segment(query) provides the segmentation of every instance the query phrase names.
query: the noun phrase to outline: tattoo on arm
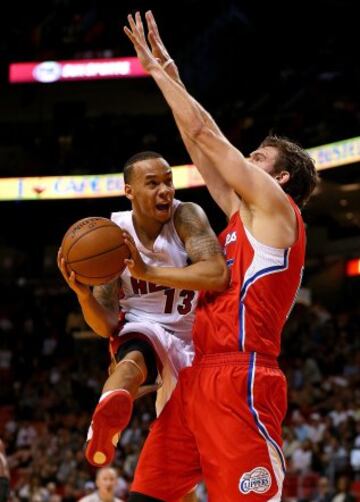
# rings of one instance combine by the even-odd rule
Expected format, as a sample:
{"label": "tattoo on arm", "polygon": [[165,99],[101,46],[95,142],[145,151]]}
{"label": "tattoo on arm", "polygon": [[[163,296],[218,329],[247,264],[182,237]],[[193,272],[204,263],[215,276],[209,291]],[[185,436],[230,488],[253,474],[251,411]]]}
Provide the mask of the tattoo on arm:
{"label": "tattoo on arm", "polygon": [[119,312],[119,291],[120,281],[121,280],[117,279],[109,283],[99,286],[95,286],[93,289],[93,294],[97,301],[105,308],[114,312]]}
{"label": "tattoo on arm", "polygon": [[191,203],[183,203],[176,211],[174,220],[176,228],[184,244],[189,257],[193,263],[219,255],[223,256],[222,250],[216,236],[209,223],[207,217],[202,209],[198,205]]}

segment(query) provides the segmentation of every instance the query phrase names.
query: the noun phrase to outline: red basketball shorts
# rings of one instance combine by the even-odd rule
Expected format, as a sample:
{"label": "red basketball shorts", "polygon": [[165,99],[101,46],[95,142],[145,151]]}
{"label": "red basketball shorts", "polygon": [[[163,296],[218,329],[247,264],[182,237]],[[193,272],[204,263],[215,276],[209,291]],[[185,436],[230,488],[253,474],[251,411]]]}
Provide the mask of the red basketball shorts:
{"label": "red basketball shorts", "polygon": [[158,419],[154,423],[142,451],[131,490],[170,502],[174,502],[191,490],[203,478],[209,494],[209,502],[264,501],[280,501],[285,469],[285,463],[281,448],[281,424],[285,414],[287,403],[285,378],[274,359],[254,353],[225,353],[205,356],[191,367],[182,370],[177,387]]}

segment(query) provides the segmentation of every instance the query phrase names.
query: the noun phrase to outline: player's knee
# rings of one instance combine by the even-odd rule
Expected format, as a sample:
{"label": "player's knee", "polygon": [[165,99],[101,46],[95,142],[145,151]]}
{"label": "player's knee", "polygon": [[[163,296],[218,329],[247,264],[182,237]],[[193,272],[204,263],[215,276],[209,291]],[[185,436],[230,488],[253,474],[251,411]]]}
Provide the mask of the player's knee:
{"label": "player's knee", "polygon": [[148,342],[141,339],[134,338],[126,341],[119,348],[116,354],[116,359],[118,363],[126,359],[132,360],[137,366],[141,368],[145,375],[145,381],[142,383],[151,384],[155,383],[158,374],[156,358],[155,355],[154,350]]}
{"label": "player's knee", "polygon": [[163,500],[155,498],[136,492],[131,492],[129,497],[128,502],[166,502]]}
{"label": "player's knee", "polygon": [[124,359],[130,359],[136,363],[138,365],[142,367],[146,367],[145,357],[144,356],[142,352],[138,350],[134,350],[129,352],[124,356],[123,360]]}
{"label": "player's knee", "polygon": [[148,372],[147,366],[144,355],[139,351],[135,350],[130,352],[123,358],[124,364],[128,363],[129,364],[133,367],[137,368],[141,377],[141,383],[143,383],[147,380]]}

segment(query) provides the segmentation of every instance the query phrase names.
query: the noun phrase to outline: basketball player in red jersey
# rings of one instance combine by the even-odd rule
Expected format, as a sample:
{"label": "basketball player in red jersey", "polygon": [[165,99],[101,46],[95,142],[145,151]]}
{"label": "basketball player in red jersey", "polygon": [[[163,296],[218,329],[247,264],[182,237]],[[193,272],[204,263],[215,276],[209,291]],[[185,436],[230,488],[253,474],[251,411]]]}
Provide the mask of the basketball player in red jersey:
{"label": "basketball player in red jersey", "polygon": [[[212,195],[230,220],[220,238],[231,274],[231,287],[222,293],[204,293],[199,301],[193,332],[195,358],[192,366],[181,371],[177,387],[152,429],[142,452],[132,487],[131,502],[158,501],[174,502],[203,476],[207,486],[210,502],[263,501],[280,501],[285,470],[285,464],[281,448],[281,424],[286,411],[286,381],[276,362],[280,349],[280,335],[301,281],[305,252],[305,232],[300,210],[316,185],[317,177],[313,161],[301,147],[283,138],[267,137],[248,160],[223,135],[212,118],[188,93],[179,79],[176,67],[162,43],[152,13],[146,13],[149,45],[146,40],[140,15],[128,16],[129,25],[125,30],[144,68],[151,74],[172,110],[180,132],[193,161],[203,176]],[[134,247],[129,243],[132,253],[132,275],[161,283],[165,272],[143,264]]]}

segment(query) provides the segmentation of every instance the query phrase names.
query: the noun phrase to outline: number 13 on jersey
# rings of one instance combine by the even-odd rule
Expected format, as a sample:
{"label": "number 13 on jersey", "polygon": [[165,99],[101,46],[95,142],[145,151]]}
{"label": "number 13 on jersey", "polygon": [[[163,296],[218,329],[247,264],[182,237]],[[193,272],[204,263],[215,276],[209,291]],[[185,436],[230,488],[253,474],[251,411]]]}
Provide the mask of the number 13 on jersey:
{"label": "number 13 on jersey", "polygon": [[[177,312],[181,315],[185,315],[189,313],[192,309],[192,302],[195,296],[195,292],[191,290],[182,290],[179,295],[180,299],[179,303],[178,303],[176,308]],[[175,289],[167,289],[163,291],[166,298],[164,313],[171,314],[173,311],[175,295]]]}

